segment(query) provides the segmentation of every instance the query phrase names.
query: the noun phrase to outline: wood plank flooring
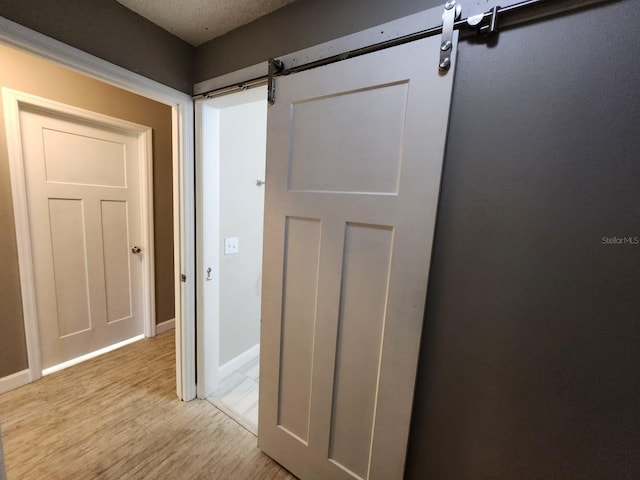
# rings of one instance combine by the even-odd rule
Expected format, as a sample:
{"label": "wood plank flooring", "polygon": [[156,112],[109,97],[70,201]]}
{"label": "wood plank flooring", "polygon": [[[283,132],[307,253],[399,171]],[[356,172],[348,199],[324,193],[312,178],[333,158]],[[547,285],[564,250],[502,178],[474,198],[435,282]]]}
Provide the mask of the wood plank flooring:
{"label": "wood plank flooring", "polygon": [[251,432],[257,435],[258,417],[259,387],[259,357],[256,357],[220,381],[220,386],[212,396],[207,398],[212,404],[227,414]]}
{"label": "wood plank flooring", "polygon": [[179,402],[175,393],[174,332],[167,332],[157,337],[141,341],[46,377],[41,380],[0,396],[0,416],[8,480],[143,479],[199,480],[210,479],[296,479],[258,450],[255,437],[206,401]]}

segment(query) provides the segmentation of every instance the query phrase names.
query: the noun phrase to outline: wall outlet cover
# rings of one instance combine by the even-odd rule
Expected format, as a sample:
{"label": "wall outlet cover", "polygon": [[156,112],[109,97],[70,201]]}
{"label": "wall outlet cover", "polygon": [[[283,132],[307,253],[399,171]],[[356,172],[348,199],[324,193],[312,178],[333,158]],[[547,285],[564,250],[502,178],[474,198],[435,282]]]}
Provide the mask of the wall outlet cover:
{"label": "wall outlet cover", "polygon": [[239,241],[238,237],[229,237],[224,239],[224,254],[226,255],[231,254],[235,254],[239,252]]}

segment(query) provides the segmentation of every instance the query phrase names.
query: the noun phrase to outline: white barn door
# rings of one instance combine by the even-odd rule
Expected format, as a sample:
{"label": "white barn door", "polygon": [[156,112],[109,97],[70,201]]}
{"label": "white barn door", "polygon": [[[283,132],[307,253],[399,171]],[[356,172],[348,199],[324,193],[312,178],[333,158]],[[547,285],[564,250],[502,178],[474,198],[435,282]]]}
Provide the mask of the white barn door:
{"label": "white barn door", "polygon": [[401,479],[403,474],[414,388],[451,95],[453,68],[444,76],[438,72],[439,37],[433,37],[276,79],[276,102],[268,111],[268,130],[259,427],[258,446],[301,479]]}
{"label": "white barn door", "polygon": [[140,175],[141,163],[138,134],[26,108],[20,108],[20,123],[30,224],[41,360],[45,369],[141,334],[144,330],[142,263],[143,249],[140,195]]}

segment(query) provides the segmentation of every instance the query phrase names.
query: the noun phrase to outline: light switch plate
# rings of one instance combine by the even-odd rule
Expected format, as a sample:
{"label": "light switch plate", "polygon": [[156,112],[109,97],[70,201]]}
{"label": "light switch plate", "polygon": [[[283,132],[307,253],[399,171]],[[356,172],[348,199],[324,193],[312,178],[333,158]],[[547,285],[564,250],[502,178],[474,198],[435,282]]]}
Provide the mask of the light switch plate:
{"label": "light switch plate", "polygon": [[229,238],[225,238],[224,245],[224,253],[225,255],[238,253],[239,249],[239,242],[238,237],[227,237]]}

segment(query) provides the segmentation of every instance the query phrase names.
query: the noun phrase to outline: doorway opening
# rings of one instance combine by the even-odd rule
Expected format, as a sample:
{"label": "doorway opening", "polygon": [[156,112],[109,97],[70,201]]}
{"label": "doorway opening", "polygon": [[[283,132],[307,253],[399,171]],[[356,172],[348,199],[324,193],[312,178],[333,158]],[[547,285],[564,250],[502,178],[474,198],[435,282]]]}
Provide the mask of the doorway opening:
{"label": "doorway opening", "polygon": [[198,313],[199,331],[204,333],[199,340],[198,367],[199,375],[198,396],[206,399],[253,433],[257,433],[258,413],[258,394],[261,309],[267,99],[266,85],[252,89],[198,102],[196,106],[198,171],[198,287]]}

